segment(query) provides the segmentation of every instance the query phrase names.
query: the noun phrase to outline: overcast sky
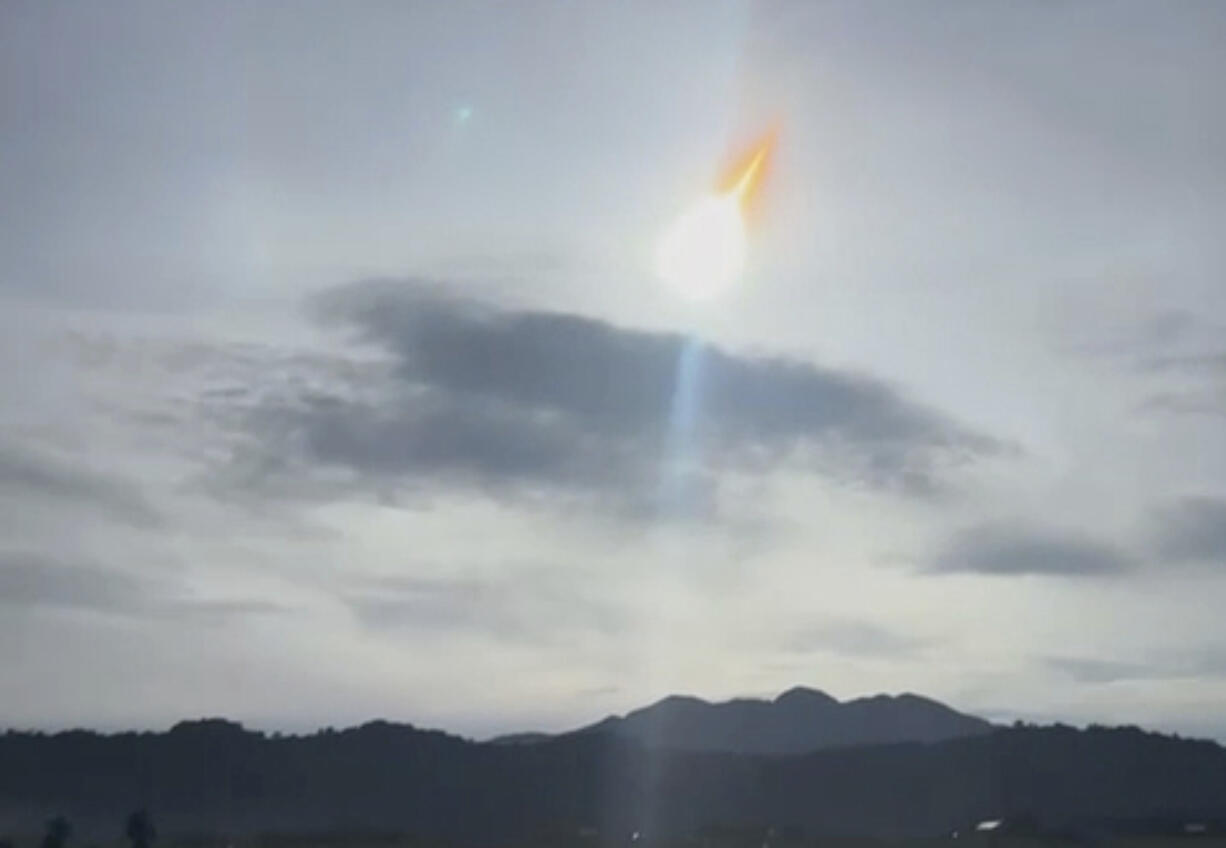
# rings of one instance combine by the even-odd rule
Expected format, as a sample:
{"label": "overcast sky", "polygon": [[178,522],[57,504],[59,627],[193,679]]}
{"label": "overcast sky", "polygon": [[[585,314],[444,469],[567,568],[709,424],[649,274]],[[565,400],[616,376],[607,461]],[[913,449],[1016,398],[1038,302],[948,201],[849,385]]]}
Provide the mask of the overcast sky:
{"label": "overcast sky", "polygon": [[[571,727],[679,691],[703,696],[770,695],[802,683],[841,697],[913,690],[991,718],[1121,722],[1226,737],[1226,96],[1226,6],[1217,1],[630,3],[0,2],[0,726],[163,727],[184,716],[225,715],[260,727],[298,729],[384,717],[472,733]],[[744,275],[726,296],[696,305],[661,284],[651,266],[659,236],[755,136],[780,128]]]}

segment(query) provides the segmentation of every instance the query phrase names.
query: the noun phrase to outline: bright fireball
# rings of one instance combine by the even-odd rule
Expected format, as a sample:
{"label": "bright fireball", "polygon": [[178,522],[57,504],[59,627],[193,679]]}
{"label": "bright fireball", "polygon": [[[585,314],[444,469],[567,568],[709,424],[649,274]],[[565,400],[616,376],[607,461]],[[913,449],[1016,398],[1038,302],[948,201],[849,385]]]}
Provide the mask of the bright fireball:
{"label": "bright fireball", "polygon": [[740,275],[744,265],[747,243],[745,214],[756,194],[774,139],[768,136],[732,169],[718,191],[700,199],[681,215],[665,234],[660,244],[657,259],[657,270],[660,277],[682,295],[695,300],[710,299],[727,291]]}

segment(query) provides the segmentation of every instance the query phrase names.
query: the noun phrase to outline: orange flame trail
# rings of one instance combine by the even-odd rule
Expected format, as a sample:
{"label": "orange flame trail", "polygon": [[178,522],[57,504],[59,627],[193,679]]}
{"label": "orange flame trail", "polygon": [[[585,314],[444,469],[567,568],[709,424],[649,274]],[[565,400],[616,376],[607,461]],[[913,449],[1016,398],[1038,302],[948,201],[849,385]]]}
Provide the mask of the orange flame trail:
{"label": "orange flame trail", "polygon": [[754,205],[769,165],[770,157],[776,142],[776,133],[772,131],[757,142],[747,153],[736,160],[718,183],[721,193],[730,194],[738,199],[743,212],[748,212]]}

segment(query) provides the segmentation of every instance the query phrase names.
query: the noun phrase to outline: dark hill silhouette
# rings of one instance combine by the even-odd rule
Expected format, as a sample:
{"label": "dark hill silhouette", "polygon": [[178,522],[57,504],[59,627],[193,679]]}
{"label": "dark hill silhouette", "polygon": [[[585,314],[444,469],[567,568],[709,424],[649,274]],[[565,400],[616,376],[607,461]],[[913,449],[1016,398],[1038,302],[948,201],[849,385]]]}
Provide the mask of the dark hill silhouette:
{"label": "dark hill silhouette", "polygon": [[1226,750],[1211,742],[1189,741],[1131,729],[1013,728],[931,744],[913,743],[834,749],[790,758],[658,750],[610,734],[578,734],[532,745],[492,745],[384,722],[305,736],[271,737],[223,721],[183,722],[167,733],[8,733],[0,737],[0,832],[32,833],[55,814],[66,814],[82,838],[114,838],[116,823],[133,808],[146,809],[163,834],[338,831],[405,832],[467,844],[520,844],[538,834],[591,826],[613,836],[637,830],[656,835],[687,833],[706,826],[799,826],[811,834],[935,835],[987,818],[1022,816],[1055,828],[1121,819],[1226,819]]}
{"label": "dark hill silhouette", "polygon": [[[841,702],[818,690],[798,686],[771,700],[743,699],[714,703],[690,696],[672,696],[621,717],[613,716],[573,733],[609,733],[653,747],[696,751],[756,754],[801,754],[833,747],[902,742],[933,742],[990,732],[992,725],[983,719],[960,713],[938,702],[909,693],[896,696],[880,695]],[[501,743],[537,743],[549,738],[543,734],[518,734],[492,740]]]}

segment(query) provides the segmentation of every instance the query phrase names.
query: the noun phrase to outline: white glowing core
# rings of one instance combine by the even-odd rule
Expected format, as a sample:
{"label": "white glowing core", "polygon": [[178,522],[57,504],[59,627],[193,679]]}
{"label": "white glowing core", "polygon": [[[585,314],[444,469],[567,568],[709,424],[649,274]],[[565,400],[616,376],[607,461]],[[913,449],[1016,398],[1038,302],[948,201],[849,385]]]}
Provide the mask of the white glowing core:
{"label": "white glowing core", "polygon": [[676,221],[661,241],[657,258],[657,269],[660,277],[680,294],[692,300],[706,300],[724,293],[735,283],[744,266],[746,250],[746,236],[738,191],[721,195],[712,195],[699,200]]}

